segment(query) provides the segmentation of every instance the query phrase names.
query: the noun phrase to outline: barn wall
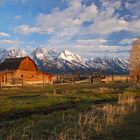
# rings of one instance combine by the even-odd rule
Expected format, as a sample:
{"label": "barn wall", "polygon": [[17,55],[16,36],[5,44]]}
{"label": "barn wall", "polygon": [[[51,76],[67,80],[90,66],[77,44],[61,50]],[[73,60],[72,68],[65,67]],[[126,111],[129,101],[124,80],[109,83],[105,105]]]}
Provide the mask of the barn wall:
{"label": "barn wall", "polygon": [[37,68],[34,62],[34,61],[27,57],[27,58],[24,59],[21,63],[18,69],[18,70],[27,71],[37,71]]}
{"label": "barn wall", "polygon": [[50,76],[48,73],[48,75],[44,73],[36,71],[23,71],[17,70],[15,74],[16,76],[20,76],[21,77],[23,75],[25,79],[29,79],[33,78],[34,80],[34,78],[40,80],[38,79],[42,79],[44,75],[44,77],[49,77]]}
{"label": "barn wall", "polygon": [[41,84],[49,83],[51,82],[52,76],[48,74],[36,71],[25,71],[17,70],[17,71],[2,73],[4,74],[0,74],[0,81],[2,85],[17,85],[30,84],[34,84],[43,83]]}
{"label": "barn wall", "polygon": [[49,83],[51,79],[51,76],[49,74],[41,73],[43,72],[33,71],[23,71],[17,70],[15,74],[15,78],[16,77],[23,79],[26,83],[26,81],[29,82],[27,81],[31,82],[29,81],[34,82],[40,82],[44,81],[45,83]]}
{"label": "barn wall", "polygon": [[13,72],[8,72],[4,73],[0,73],[0,83],[1,85],[5,85],[7,83],[13,83],[14,82],[13,79]]}

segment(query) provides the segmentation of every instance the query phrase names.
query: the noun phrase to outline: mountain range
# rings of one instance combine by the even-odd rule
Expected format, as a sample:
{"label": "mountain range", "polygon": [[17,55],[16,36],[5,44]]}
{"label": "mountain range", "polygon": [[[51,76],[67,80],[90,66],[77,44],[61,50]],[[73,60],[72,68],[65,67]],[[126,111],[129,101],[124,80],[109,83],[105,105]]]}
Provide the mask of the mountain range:
{"label": "mountain range", "polygon": [[0,64],[4,59],[8,58],[23,57],[28,55],[29,56],[33,59],[38,67],[38,69],[44,71],[57,74],[64,73],[78,73],[76,72],[83,73],[91,73],[95,72],[104,71],[107,73],[111,73],[113,72],[116,74],[123,74],[128,73],[128,66],[129,62],[127,59],[113,58],[106,57],[100,58],[102,57],[89,58],[85,58],[68,50],[64,50],[60,52],[59,52],[54,49],[52,49],[42,48],[39,47],[35,49],[29,54],[23,49],[14,49],[8,50],[0,48]]}

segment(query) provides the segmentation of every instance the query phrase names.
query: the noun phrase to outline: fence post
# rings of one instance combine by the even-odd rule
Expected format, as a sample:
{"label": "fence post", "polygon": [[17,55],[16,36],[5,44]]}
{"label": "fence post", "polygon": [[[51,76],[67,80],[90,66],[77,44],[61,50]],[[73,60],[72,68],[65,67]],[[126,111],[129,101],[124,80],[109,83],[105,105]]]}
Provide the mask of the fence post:
{"label": "fence post", "polygon": [[22,88],[24,85],[24,80],[23,75],[21,75],[22,79]]}
{"label": "fence post", "polygon": [[112,82],[114,82],[114,70],[112,68]]}
{"label": "fence post", "polygon": [[2,87],[2,80],[0,75],[0,90]]}

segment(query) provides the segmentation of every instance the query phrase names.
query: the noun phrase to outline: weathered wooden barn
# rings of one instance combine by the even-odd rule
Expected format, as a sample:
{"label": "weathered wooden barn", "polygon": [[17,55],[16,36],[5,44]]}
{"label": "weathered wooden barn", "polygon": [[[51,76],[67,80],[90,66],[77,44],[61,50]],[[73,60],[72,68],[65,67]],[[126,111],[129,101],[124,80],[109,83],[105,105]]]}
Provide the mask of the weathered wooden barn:
{"label": "weathered wooden barn", "polygon": [[3,61],[0,65],[0,86],[7,85],[22,85],[22,86],[26,84],[36,84],[43,83],[41,84],[51,83],[52,81],[52,75],[44,72],[42,72],[38,70],[36,65],[34,61],[29,57],[23,57],[21,58],[8,58]]}

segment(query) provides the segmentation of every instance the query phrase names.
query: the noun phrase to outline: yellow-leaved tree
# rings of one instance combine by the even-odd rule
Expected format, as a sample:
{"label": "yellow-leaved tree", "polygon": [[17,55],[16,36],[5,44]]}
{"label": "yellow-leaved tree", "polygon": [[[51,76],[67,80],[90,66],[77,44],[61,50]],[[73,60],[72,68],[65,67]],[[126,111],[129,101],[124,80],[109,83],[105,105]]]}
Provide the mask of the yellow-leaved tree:
{"label": "yellow-leaved tree", "polygon": [[130,75],[131,79],[138,83],[140,82],[140,38],[139,38],[133,42],[133,44],[132,48],[130,52],[130,67],[129,65],[130,71]]}

